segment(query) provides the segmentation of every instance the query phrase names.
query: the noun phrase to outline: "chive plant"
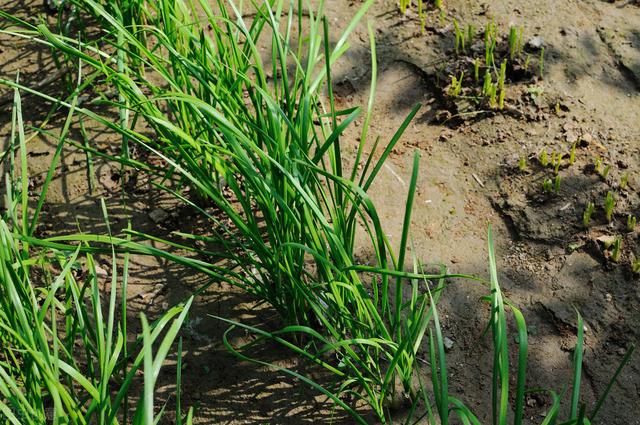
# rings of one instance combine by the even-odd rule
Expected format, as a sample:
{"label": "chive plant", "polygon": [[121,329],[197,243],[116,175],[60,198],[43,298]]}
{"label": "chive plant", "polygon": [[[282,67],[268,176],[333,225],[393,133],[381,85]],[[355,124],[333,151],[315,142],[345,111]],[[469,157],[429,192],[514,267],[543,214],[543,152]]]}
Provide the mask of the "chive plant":
{"label": "chive plant", "polygon": [[[450,276],[443,267],[428,275],[414,255],[414,272],[406,272],[412,204],[415,198],[420,157],[415,153],[399,246],[393,247],[387,238],[368,191],[395,145],[417,112],[417,105],[376,158],[371,154],[381,142],[378,138],[368,149],[367,134],[375,93],[375,41],[370,28],[373,80],[353,168],[346,167],[342,151],[343,132],[361,113],[360,109],[337,110],[332,88],[332,65],[347,50],[347,37],[374,1],[367,0],[336,42],[331,44],[321,3],[317,10],[305,9],[304,3],[279,0],[252,6],[250,20],[245,20],[242,4],[219,0],[214,11],[207,0],[139,1],[143,22],[126,24],[118,1],[71,0],[78,9],[95,19],[104,31],[98,44],[88,43],[13,19],[25,29],[15,35],[30,37],[89,69],[93,78],[99,78],[121,95],[112,105],[122,112],[116,121],[75,104],[75,96],[66,101],[30,91],[80,116],[89,117],[123,139],[121,155],[109,158],[151,174],[156,185],[201,213],[211,224],[210,234],[175,233],[194,245],[169,240],[163,242],[200,253],[207,261],[174,256],[132,240],[155,238],[127,229],[125,238],[108,235],[74,235],[38,240],[25,235],[25,242],[64,252],[90,251],[98,243],[128,252],[157,255],[187,264],[219,281],[234,284],[273,306],[286,325],[277,332],[231,322],[223,343],[241,358],[258,362],[230,343],[229,334],[239,327],[254,332],[258,339],[270,338],[333,374],[337,383],[325,387],[293,371],[284,371],[313,386],[351,414],[360,423],[367,423],[353,405],[363,401],[383,423],[390,420],[389,400],[398,382],[411,402],[411,413],[421,405],[432,423],[447,424],[457,416],[464,423],[480,423],[464,402],[449,393],[444,344],[437,304]],[[506,424],[512,399],[516,425],[522,423],[526,389],[527,331],[523,315],[501,295],[497,278],[496,259],[489,233],[491,329],[494,352],[491,413],[494,423]],[[149,350],[160,326],[149,328],[143,319],[143,350],[133,364],[154,371],[161,365],[169,341],[162,343],[155,359]],[[515,392],[511,392],[507,311],[513,314],[518,338]],[[163,160],[167,167],[160,169],[134,161],[125,148],[135,142]],[[355,262],[356,234],[363,235],[376,256],[373,267]],[[424,348],[429,356],[431,385],[411,385],[418,374],[418,353]],[[135,418],[150,423],[152,393],[146,392]],[[575,360],[572,406],[578,404],[581,358]],[[178,315],[170,329],[178,329],[190,302],[170,312],[169,319]],[[559,412],[561,398],[552,393],[554,401],[545,421],[552,424]],[[155,373],[146,374],[144,389],[153,388]],[[196,240],[216,247],[215,251],[195,247]],[[602,398],[588,417],[592,420],[596,417]],[[572,409],[569,421],[577,422],[579,414]],[[495,104],[497,84],[491,84],[491,95]],[[145,123],[145,132],[137,131],[136,123]],[[3,84],[18,88],[18,83],[2,80]],[[356,403],[345,403],[345,395],[355,398]],[[581,333],[575,352],[582,352]],[[259,47],[270,46],[266,57]]]}
{"label": "chive plant", "polygon": [[[111,252],[112,268],[109,292],[103,295],[91,246],[83,244],[61,248],[53,244],[35,239],[31,235],[52,172],[57,164],[53,161],[37,202],[36,212],[25,207],[30,198],[25,189],[28,179],[26,139],[22,118],[20,95],[16,89],[10,147],[3,159],[11,163],[6,177],[5,211],[0,218],[0,417],[4,423],[15,425],[43,423],[84,425],[94,423],[114,425],[124,420],[138,425],[156,423],[163,417],[163,409],[156,409],[154,391],[157,378],[189,310],[191,300],[171,309],[150,325],[142,313],[142,336],[133,344],[128,343],[126,329],[127,323],[126,292],[129,255],[125,254],[120,269],[113,246],[105,251]],[[178,412],[176,423],[191,424],[192,410],[183,419]],[[61,133],[62,143],[70,121],[71,112]],[[144,383],[139,383],[138,374],[143,373]],[[118,312],[118,297],[124,300]]]}

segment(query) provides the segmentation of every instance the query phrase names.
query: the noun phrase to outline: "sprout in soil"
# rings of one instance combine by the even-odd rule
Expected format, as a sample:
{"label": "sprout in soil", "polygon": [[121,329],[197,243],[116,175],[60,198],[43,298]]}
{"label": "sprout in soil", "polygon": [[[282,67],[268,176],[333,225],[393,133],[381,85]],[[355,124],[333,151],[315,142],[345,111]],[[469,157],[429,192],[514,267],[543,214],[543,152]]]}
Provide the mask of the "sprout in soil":
{"label": "sprout in soil", "polygon": [[519,170],[523,172],[526,171],[526,157],[524,156],[520,156],[519,160],[518,165]]}
{"label": "sprout in soil", "polygon": [[561,177],[558,175],[556,175],[554,181],[554,190],[556,194],[559,194],[560,190],[561,182]]}
{"label": "sprout in soil", "polygon": [[616,236],[616,237],[613,243],[613,249],[611,257],[612,261],[618,263],[620,259],[621,253],[622,243],[622,239],[620,236]]}
{"label": "sprout in soil", "polygon": [[629,176],[628,172],[625,172],[621,177],[619,186],[621,190],[626,190],[628,184],[628,180]]}
{"label": "sprout in soil", "polygon": [[549,178],[545,178],[543,182],[542,189],[544,193],[550,193],[552,192],[554,188],[554,184],[552,180]]}
{"label": "sprout in soil", "polygon": [[549,163],[548,154],[546,150],[546,149],[542,151],[539,156],[539,160],[540,164],[544,167],[547,167]]}
{"label": "sprout in soil", "polygon": [[569,159],[569,165],[573,165],[575,161],[575,157],[576,153],[577,142],[574,142],[571,147]]}
{"label": "sprout in soil", "polygon": [[606,196],[604,204],[605,213],[607,221],[610,222],[612,221],[615,203],[615,201],[613,193],[609,191]]}
{"label": "sprout in soil", "polygon": [[627,220],[627,228],[628,232],[633,232],[635,229],[637,220],[635,215],[628,215]]}
{"label": "sprout in soil", "polygon": [[640,258],[637,258],[634,256],[631,261],[631,265],[633,273],[638,274],[640,274]]}
{"label": "sprout in soil", "polygon": [[591,217],[594,211],[595,206],[593,202],[589,202],[586,207],[583,213],[583,223],[584,227],[588,227],[590,222]]}

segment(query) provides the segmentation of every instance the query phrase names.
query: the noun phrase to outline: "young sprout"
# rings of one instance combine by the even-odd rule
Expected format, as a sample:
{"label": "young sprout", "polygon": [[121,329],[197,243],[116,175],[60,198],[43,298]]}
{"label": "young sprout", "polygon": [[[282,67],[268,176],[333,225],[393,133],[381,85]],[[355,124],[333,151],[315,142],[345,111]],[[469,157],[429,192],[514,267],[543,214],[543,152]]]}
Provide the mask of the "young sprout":
{"label": "young sprout", "polygon": [[628,172],[625,172],[621,177],[620,181],[620,185],[619,185],[621,190],[626,190],[628,184],[628,180],[629,176]]}
{"label": "young sprout", "polygon": [[490,71],[487,69],[485,72],[483,86],[483,95],[485,96],[489,96],[491,92],[491,86],[493,85]]}
{"label": "young sprout", "polygon": [[602,171],[602,160],[600,157],[596,157],[594,161],[594,166],[595,170],[598,175],[601,175]]}
{"label": "young sprout", "polygon": [[504,102],[506,93],[504,87],[500,90],[499,97],[499,108],[500,110],[504,109]]}
{"label": "young sprout", "polygon": [[613,262],[618,263],[620,259],[621,253],[622,243],[622,239],[620,236],[616,236],[616,237],[613,243],[613,249],[612,253],[611,258]]}
{"label": "young sprout", "polygon": [[456,97],[461,93],[463,80],[464,76],[464,71],[462,71],[460,77],[456,79],[456,76],[452,76],[451,79],[451,84],[449,90],[449,95],[455,97]]}
{"label": "young sprout", "polygon": [[467,45],[471,45],[475,36],[476,30],[474,25],[472,24],[468,24],[467,27]]}
{"label": "young sprout", "polygon": [[454,49],[456,54],[459,54],[460,52],[465,50],[465,36],[463,32],[462,32],[456,19],[454,19],[453,22],[455,34],[455,38]]}
{"label": "young sprout", "polygon": [[513,60],[517,52],[517,47],[518,39],[517,30],[515,26],[510,26],[509,31],[508,43],[509,49],[509,56],[511,60]]}
{"label": "young sprout", "polygon": [[519,160],[518,165],[519,170],[523,172],[526,170],[526,157],[524,156],[520,156]]}
{"label": "young sprout", "polygon": [[425,14],[423,0],[418,0],[418,13],[420,24],[420,28],[421,34],[423,34],[424,36],[426,25],[426,16]]}
{"label": "young sprout", "polygon": [[549,163],[548,156],[546,149],[540,153],[539,159],[540,163],[543,167],[547,167]]}
{"label": "young sprout", "polygon": [[543,47],[541,47],[540,54],[539,65],[539,69],[540,77],[542,78],[544,74],[544,62],[545,48]]}
{"label": "young sprout", "polygon": [[569,161],[569,165],[573,165],[575,161],[576,150],[577,142],[574,142],[571,147],[570,152]]}
{"label": "young sprout", "polygon": [[594,211],[595,206],[593,202],[589,202],[586,207],[583,213],[583,223],[584,227],[588,227],[590,222],[591,217]]}
{"label": "young sprout", "polygon": [[501,91],[504,87],[504,85],[506,77],[506,69],[507,61],[506,59],[501,63],[500,70],[500,71],[498,79],[498,87]]}
{"label": "young sprout", "polygon": [[615,204],[615,201],[613,193],[609,191],[606,196],[604,205],[606,218],[608,222],[612,221]]}
{"label": "young sprout", "polygon": [[527,54],[525,60],[524,67],[525,71],[528,71],[530,63],[531,55],[529,54]]}
{"label": "young sprout", "polygon": [[524,36],[524,28],[522,25],[519,29],[519,32],[517,44],[517,55],[519,55],[522,53]]}
{"label": "young sprout", "polygon": [[562,163],[562,154],[553,152],[552,157],[552,164],[554,167],[554,174],[558,174],[560,167]]}
{"label": "young sprout", "polygon": [[479,57],[478,59],[477,57],[474,61],[474,78],[476,83],[480,82],[479,81],[480,60]]}
{"label": "young sprout", "polygon": [[628,232],[633,232],[635,229],[637,220],[635,215],[631,215],[630,213],[627,218],[627,228]]}
{"label": "young sprout", "polygon": [[485,28],[485,64],[488,68],[493,65],[493,60],[496,43],[495,30],[494,23],[490,21]]}
{"label": "young sprout", "polygon": [[545,179],[543,182],[542,189],[544,193],[548,193],[552,192],[554,188],[554,184],[550,178],[545,178]]}
{"label": "young sprout", "polygon": [[602,180],[606,180],[610,171],[611,166],[610,165],[606,165],[600,174],[600,176],[604,179]]}
{"label": "young sprout", "polygon": [[406,11],[411,2],[411,0],[400,0],[400,9],[402,14],[406,13]]}
{"label": "young sprout", "polygon": [[446,19],[446,13],[444,9],[440,6],[440,8],[437,4],[438,4],[438,1],[436,1],[436,6],[440,11],[439,14],[439,22],[440,26],[444,26]]}
{"label": "young sprout", "polygon": [[554,192],[559,195],[561,183],[561,177],[558,175],[556,175],[554,181]]}
{"label": "young sprout", "polygon": [[496,99],[497,91],[497,86],[496,84],[492,84],[490,88],[489,103],[491,108],[495,108],[497,105]]}
{"label": "young sprout", "polygon": [[443,5],[442,4],[442,0],[435,0],[435,7],[438,9],[442,9]]}
{"label": "young sprout", "polygon": [[631,264],[633,273],[638,274],[640,274],[640,258],[637,258],[634,256],[631,261]]}

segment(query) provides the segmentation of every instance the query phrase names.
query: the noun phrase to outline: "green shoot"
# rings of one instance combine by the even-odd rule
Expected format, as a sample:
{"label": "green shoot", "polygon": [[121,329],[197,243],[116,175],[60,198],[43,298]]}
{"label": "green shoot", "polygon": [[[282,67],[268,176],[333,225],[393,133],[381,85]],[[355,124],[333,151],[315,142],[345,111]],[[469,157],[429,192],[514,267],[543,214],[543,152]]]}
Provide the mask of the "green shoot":
{"label": "green shoot", "polygon": [[616,236],[616,237],[613,244],[613,249],[612,253],[611,258],[613,262],[618,263],[620,259],[621,253],[622,243],[622,239],[620,236]]}
{"label": "green shoot", "polygon": [[637,219],[635,215],[631,215],[630,213],[627,218],[627,230],[628,232],[632,232],[635,230],[636,226]]}
{"label": "green shoot", "polygon": [[594,168],[596,172],[598,175],[602,175],[602,158],[598,157],[597,156],[594,160]]}
{"label": "green shoot", "polygon": [[465,34],[461,29],[456,19],[454,19],[453,22],[454,26],[455,36],[454,49],[456,54],[460,54],[458,53],[463,52],[466,50],[465,45]]}
{"label": "green shoot", "polygon": [[584,227],[588,227],[593,213],[595,208],[595,204],[593,202],[589,202],[585,208],[584,212],[583,213],[583,223]]}
{"label": "green shoot", "polygon": [[470,46],[473,42],[474,37],[475,39],[476,30],[475,26],[472,24],[468,24],[467,27],[467,45],[469,45]]}
{"label": "green shoot", "polygon": [[554,191],[557,195],[558,194],[560,193],[561,181],[561,177],[558,175],[556,175],[554,181]]}
{"label": "green shoot", "polygon": [[542,166],[546,168],[549,164],[549,160],[547,152],[545,148],[544,150],[542,150],[539,156],[539,161]]}
{"label": "green shoot", "polygon": [[627,172],[625,172],[621,177],[619,186],[621,190],[626,190],[626,189],[628,185],[629,173]]}
{"label": "green shoot", "polygon": [[615,199],[613,193],[609,191],[606,196],[604,204],[605,214],[607,221],[610,222],[612,221],[614,211],[615,203]]}
{"label": "green shoot", "polygon": [[450,96],[455,97],[459,96],[462,90],[462,85],[464,77],[464,71],[462,71],[460,76],[457,79],[456,76],[451,76],[451,84],[448,93]]}
{"label": "green shoot", "polygon": [[554,184],[552,180],[549,178],[545,178],[543,182],[542,189],[544,193],[549,193],[553,192],[554,188]]}
{"label": "green shoot", "polygon": [[633,256],[631,263],[632,272],[636,274],[640,274],[640,258]]}
{"label": "green shoot", "polygon": [[480,64],[480,60],[479,58],[475,58],[474,61],[474,79],[477,84],[479,81]]}
{"label": "green shoot", "polygon": [[509,55],[510,59],[513,60],[517,52],[518,46],[518,34],[517,30],[515,26],[510,26],[508,39]]}
{"label": "green shoot", "polygon": [[523,172],[526,171],[527,164],[525,156],[520,156],[518,163],[518,166],[519,170]]}
{"label": "green shoot", "polygon": [[576,152],[577,142],[574,142],[571,147],[570,151],[569,160],[569,165],[573,165],[575,162]]}
{"label": "green shoot", "polygon": [[611,168],[610,163],[603,168],[601,174],[600,172],[600,176],[605,182],[609,174]]}

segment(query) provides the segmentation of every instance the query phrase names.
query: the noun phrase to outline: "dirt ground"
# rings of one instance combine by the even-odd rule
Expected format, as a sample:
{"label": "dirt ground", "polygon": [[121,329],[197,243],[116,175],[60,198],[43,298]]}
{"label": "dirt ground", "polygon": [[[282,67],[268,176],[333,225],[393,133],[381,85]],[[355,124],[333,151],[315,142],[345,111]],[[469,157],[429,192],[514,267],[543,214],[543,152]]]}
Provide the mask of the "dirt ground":
{"label": "dirt ground", "polygon": [[[591,406],[604,389],[629,345],[640,342],[640,281],[631,271],[631,253],[640,256],[638,231],[626,232],[627,214],[640,215],[640,7],[636,1],[553,0],[445,0],[446,19],[430,10],[423,35],[414,10],[401,17],[394,1],[379,0],[367,16],[375,28],[378,59],[378,94],[370,135],[388,141],[416,102],[424,105],[397,146],[371,192],[392,243],[399,243],[404,205],[414,150],[422,152],[421,170],[412,223],[412,237],[417,256],[427,262],[442,262],[453,272],[487,276],[487,225],[494,226],[500,283],[507,297],[524,311],[530,333],[528,387],[542,387],[560,391],[571,382],[571,360],[576,337],[576,308],[585,318],[586,344],[582,399]],[[225,350],[220,339],[227,326],[208,315],[216,315],[254,323],[276,323],[272,312],[230,287],[214,284],[196,303],[183,334],[186,366],[183,376],[186,405],[196,407],[196,423],[258,424],[263,423],[351,423],[344,415],[303,384],[269,368],[239,361]],[[89,191],[85,155],[70,147],[63,152],[62,165],[49,194],[43,235],[78,230],[100,232],[105,230],[99,207],[100,198],[105,198],[116,229],[124,227],[130,218],[135,229],[161,235],[199,225],[197,217],[157,192],[145,181],[125,180],[130,187],[124,205],[120,194],[123,179],[118,167],[103,161],[95,164],[96,187]],[[509,25],[524,26],[524,41],[545,47],[544,78],[534,75],[507,81],[506,110],[498,113],[479,108],[468,114],[443,96],[443,75],[455,64],[452,18],[463,24],[472,23],[480,30],[493,19],[501,35],[507,33]],[[465,401],[474,412],[490,412],[491,342],[481,336],[489,312],[479,299],[487,288],[461,281],[451,285],[440,303],[446,335],[454,343],[448,353],[450,392]],[[136,257],[131,268],[131,318],[135,323],[138,311],[156,312],[181,300],[204,279],[183,268],[157,259]],[[367,29],[363,23],[352,36],[351,49],[335,70],[334,80],[341,106],[366,105],[371,73]],[[14,79],[18,69],[25,84],[36,85],[55,70],[48,51],[0,34],[0,78]],[[640,424],[640,369],[637,352],[625,369],[600,414],[601,424]],[[35,188],[45,174],[55,147],[47,138],[35,138],[30,144],[29,165]],[[542,193],[543,182],[551,174],[537,162],[541,151],[565,153],[565,163],[558,172],[563,182],[558,194]],[[344,28],[361,2],[351,0],[326,1],[333,28]],[[259,359],[305,371],[291,354],[273,345],[254,355]],[[1,0],[1,10],[33,17],[42,12],[41,0]],[[24,98],[26,120],[33,125],[40,124],[48,109],[38,99]],[[0,120],[3,144],[9,139],[11,114],[6,90],[0,90]],[[535,424],[550,405],[546,397],[530,397],[524,413]],[[119,142],[91,128],[91,142],[101,150],[117,149]],[[171,378],[175,367],[168,364],[158,396],[170,401],[174,391]],[[604,244],[614,235],[623,235],[622,257],[617,264]],[[607,191],[618,192],[612,223],[606,221],[602,207]],[[588,201],[596,206],[589,228],[582,226],[582,214]],[[596,156],[612,168],[604,179],[593,170]],[[358,126],[350,131],[348,152],[356,150]],[[567,156],[574,141],[576,145],[575,164],[567,166]],[[58,132],[64,117],[54,116],[48,127]],[[62,89],[55,79],[43,88],[54,94]],[[626,189],[619,186],[624,174],[629,175]],[[527,158],[525,170],[519,169],[519,158]],[[371,254],[362,250],[363,262]]]}

